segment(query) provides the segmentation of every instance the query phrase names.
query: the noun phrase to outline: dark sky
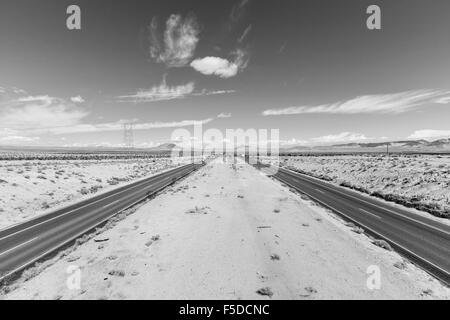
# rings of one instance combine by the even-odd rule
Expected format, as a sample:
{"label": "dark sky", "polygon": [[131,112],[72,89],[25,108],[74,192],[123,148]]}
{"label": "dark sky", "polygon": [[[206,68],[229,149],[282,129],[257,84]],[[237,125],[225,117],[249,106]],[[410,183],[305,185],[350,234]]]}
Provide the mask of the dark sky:
{"label": "dark sky", "polygon": [[[450,2],[417,0],[376,1],[354,0],[339,1],[259,0],[197,0],[129,1],[1,0],[0,8],[0,144],[89,145],[120,145],[122,141],[121,124],[125,121],[135,121],[137,144],[143,146],[169,141],[173,129],[203,120],[206,128],[253,128],[280,129],[281,140],[312,144],[350,141],[416,138],[436,138],[450,135]],[[66,28],[66,7],[76,3],[81,9],[81,30],[71,31]],[[381,7],[381,30],[368,30],[366,7],[375,3]]]}

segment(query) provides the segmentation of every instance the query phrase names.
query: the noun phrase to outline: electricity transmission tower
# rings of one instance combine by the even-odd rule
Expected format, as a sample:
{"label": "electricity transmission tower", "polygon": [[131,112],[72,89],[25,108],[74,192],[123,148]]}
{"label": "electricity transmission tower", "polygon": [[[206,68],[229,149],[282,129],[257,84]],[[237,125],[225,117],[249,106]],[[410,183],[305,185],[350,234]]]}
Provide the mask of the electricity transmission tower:
{"label": "electricity transmission tower", "polygon": [[124,146],[127,148],[134,148],[134,139],[133,124],[131,123],[124,123],[123,126],[123,132]]}

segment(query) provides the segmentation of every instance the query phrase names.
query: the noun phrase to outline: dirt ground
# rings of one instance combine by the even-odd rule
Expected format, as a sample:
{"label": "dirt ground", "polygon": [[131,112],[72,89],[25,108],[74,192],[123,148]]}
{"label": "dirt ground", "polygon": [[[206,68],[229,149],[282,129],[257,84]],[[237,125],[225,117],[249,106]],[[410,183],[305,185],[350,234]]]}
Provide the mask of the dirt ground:
{"label": "dirt ground", "polygon": [[[365,235],[356,233],[331,213],[296,194],[246,164],[233,165],[216,160],[147,203],[114,227],[96,236],[42,270],[29,280],[19,280],[8,289],[3,299],[450,299],[450,291],[423,271],[403,259],[396,253],[374,246]],[[74,274],[73,270],[80,270],[80,287],[68,286]],[[380,270],[379,286],[371,286],[373,270]]]}

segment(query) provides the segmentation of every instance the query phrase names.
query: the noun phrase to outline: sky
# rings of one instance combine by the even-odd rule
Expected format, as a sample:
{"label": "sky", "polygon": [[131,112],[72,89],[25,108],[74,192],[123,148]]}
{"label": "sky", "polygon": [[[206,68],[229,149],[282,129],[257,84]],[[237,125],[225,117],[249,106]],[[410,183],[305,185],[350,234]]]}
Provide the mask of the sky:
{"label": "sky", "polygon": [[[123,123],[132,123],[134,127],[134,143],[136,147],[151,147],[172,141],[174,129],[183,128],[191,130],[193,124],[202,124],[204,129],[280,129],[280,143],[308,145],[414,139],[436,139],[450,137],[450,2],[446,0],[347,1],[323,0],[154,0],[102,1],[60,0],[2,0],[0,4],[0,145],[79,146],[123,146]],[[78,5],[81,10],[81,30],[69,30],[66,25],[68,5]],[[366,24],[368,7],[375,4],[381,8],[381,30],[369,30]]]}

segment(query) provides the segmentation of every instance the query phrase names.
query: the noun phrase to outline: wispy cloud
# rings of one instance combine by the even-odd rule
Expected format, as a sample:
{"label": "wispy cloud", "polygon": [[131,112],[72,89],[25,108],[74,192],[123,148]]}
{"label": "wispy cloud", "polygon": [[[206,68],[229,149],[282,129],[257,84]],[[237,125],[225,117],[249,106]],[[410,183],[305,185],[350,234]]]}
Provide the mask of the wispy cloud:
{"label": "wispy cloud", "polygon": [[40,141],[40,137],[36,137],[18,136],[13,136],[15,135],[11,136],[0,137],[0,143],[6,145],[28,144],[32,144],[37,142]]}
{"label": "wispy cloud", "polygon": [[390,94],[370,95],[360,96],[347,101],[313,106],[300,106],[277,109],[271,109],[263,112],[263,116],[293,115],[294,114],[318,114],[322,113],[333,114],[359,114],[363,113],[368,114],[372,113],[397,114],[407,112],[415,109],[427,103],[442,103],[442,101],[449,101],[448,92],[437,90],[414,90]]}
{"label": "wispy cloud", "polygon": [[407,138],[411,139],[430,139],[449,138],[450,136],[450,130],[438,130],[427,129],[423,130],[418,130],[416,131]]}
{"label": "wispy cloud", "polygon": [[45,95],[40,95],[36,96],[19,96],[21,97],[2,96],[0,103],[0,127],[6,128],[17,131],[24,132],[35,130],[41,130],[50,127],[71,126],[80,122],[80,120],[87,116],[88,112],[84,109],[75,105],[74,103],[58,98]]}
{"label": "wispy cloud", "polygon": [[450,102],[450,92],[447,92],[448,96],[444,96],[439,98],[435,100],[434,99],[434,103],[441,104],[449,104]]}
{"label": "wispy cloud", "polygon": [[191,14],[184,18],[180,15],[172,14],[166,22],[166,27],[163,36],[162,42],[158,33],[158,20],[154,17],[152,20],[150,27],[150,55],[156,62],[165,64],[169,67],[182,67],[187,65],[192,58],[199,40],[199,36],[200,30],[197,22],[195,16]]}
{"label": "wispy cloud", "polygon": [[28,95],[25,90],[14,88],[3,89],[0,93],[0,144],[7,145],[30,145],[38,143],[41,141],[40,135],[51,133],[55,130],[63,128],[69,128],[78,125],[90,112],[72,102],[67,100],[46,95]]}
{"label": "wispy cloud", "polygon": [[193,92],[192,96],[204,96],[219,95],[235,93],[238,91],[234,90],[221,90],[209,91],[205,89],[202,90],[194,93]]}
{"label": "wispy cloud", "polygon": [[162,83],[147,90],[141,89],[136,93],[128,95],[124,95],[116,97],[117,102],[131,102],[135,103],[150,102],[165,101],[177,99],[181,99],[194,92],[195,86],[193,82],[188,83],[183,85],[173,86],[168,86],[164,76]]}
{"label": "wispy cloud", "polygon": [[[116,122],[105,123],[95,124],[79,124],[74,126],[53,128],[51,132],[55,134],[62,134],[85,133],[104,132],[119,131],[123,131],[123,125],[124,121],[118,121]],[[214,120],[211,118],[200,120],[186,120],[166,122],[150,122],[144,123],[134,122],[133,126],[134,130],[146,130],[168,128],[176,128],[192,126],[198,124],[206,124]]]}
{"label": "wispy cloud", "polygon": [[[88,116],[89,112],[74,102],[46,95],[19,95],[24,92],[5,90],[0,91],[0,144],[9,145],[27,145],[39,143],[42,135],[56,135],[86,133],[92,133],[116,131],[122,131],[125,120],[120,120],[115,122],[99,123],[87,123],[83,120]],[[212,118],[197,120],[162,121],[148,122],[140,122],[136,119],[127,121],[132,122],[135,130],[146,130],[168,128],[176,128],[192,126],[198,124],[207,124],[215,119]],[[198,95],[221,94],[225,93],[228,91],[215,91],[211,92],[199,92]],[[176,90],[172,90],[172,94],[176,94]]]}
{"label": "wispy cloud", "polygon": [[69,99],[74,103],[84,103],[85,101],[79,94],[78,96],[72,97]]}
{"label": "wispy cloud", "polygon": [[323,136],[311,139],[312,142],[319,143],[328,143],[347,142],[357,142],[367,140],[369,139],[364,134],[351,132],[342,132],[342,133],[330,135]]}
{"label": "wispy cloud", "polygon": [[228,27],[230,30],[242,19],[245,14],[246,10],[247,7],[250,2],[250,0],[242,0],[233,5],[233,6],[229,16],[229,22]]}
{"label": "wispy cloud", "polygon": [[196,59],[191,63],[191,67],[197,71],[205,75],[214,75],[218,76],[222,78],[230,78],[235,76],[246,68],[249,60],[248,56],[248,52],[242,49],[238,49],[232,53],[233,59],[232,61],[218,57],[207,57],[200,59]]}
{"label": "wispy cloud", "polygon": [[198,91],[195,90],[195,86],[194,82],[190,82],[186,84],[182,85],[172,86],[167,85],[166,77],[164,77],[161,84],[146,90],[141,88],[138,92],[128,95],[117,96],[115,101],[118,102],[145,103],[163,101],[168,101],[178,99],[182,99],[191,96],[205,96],[225,94],[237,92],[234,90],[221,90],[209,91],[205,89]]}
{"label": "wispy cloud", "polygon": [[252,25],[249,25],[244,31],[240,37],[239,36],[238,42],[241,43],[243,42],[250,32],[252,28]]}
{"label": "wispy cloud", "polygon": [[221,113],[216,117],[219,118],[230,118],[233,116],[229,113]]}

